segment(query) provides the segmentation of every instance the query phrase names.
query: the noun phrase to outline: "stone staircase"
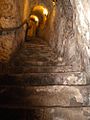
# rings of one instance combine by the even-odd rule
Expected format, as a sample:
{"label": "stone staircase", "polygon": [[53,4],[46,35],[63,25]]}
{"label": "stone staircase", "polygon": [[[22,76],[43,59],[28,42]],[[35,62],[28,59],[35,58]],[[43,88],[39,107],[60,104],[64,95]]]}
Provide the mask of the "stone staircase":
{"label": "stone staircase", "polygon": [[[5,69],[0,68],[2,72],[1,71],[0,78],[0,109],[1,107],[0,114],[0,119],[3,120],[7,118],[7,120],[9,119],[16,120],[79,120],[77,119],[84,120],[90,120],[90,81],[88,80],[87,80],[85,72],[81,71],[74,71],[74,69],[73,68],[69,66],[61,65],[60,61],[57,57],[56,53],[49,47],[48,43],[40,39],[33,39],[25,43],[18,51],[12,59],[8,65],[6,65]],[[5,115],[7,116],[3,116],[3,113],[7,114]]]}

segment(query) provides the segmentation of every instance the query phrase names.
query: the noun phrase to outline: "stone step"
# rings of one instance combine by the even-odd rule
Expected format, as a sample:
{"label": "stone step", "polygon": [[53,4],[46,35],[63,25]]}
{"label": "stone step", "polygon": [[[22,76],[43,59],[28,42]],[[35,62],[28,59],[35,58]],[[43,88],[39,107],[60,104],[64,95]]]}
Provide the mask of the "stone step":
{"label": "stone step", "polygon": [[90,108],[46,108],[42,109],[44,108],[39,109],[37,108],[38,109],[33,108],[33,109],[28,110],[28,115],[27,113],[28,117],[28,120],[89,120],[90,118]]}
{"label": "stone step", "polygon": [[90,79],[89,81],[86,77],[86,74],[83,72],[68,72],[66,73],[34,73],[14,74],[16,73],[12,74],[0,74],[0,85],[10,85],[15,86],[13,85],[17,86],[15,85],[22,86],[30,86],[34,85],[41,86],[45,85],[43,86],[54,85],[59,85],[78,86],[90,85]]}
{"label": "stone step", "polygon": [[24,87],[16,86],[0,86],[0,107],[4,107],[22,108],[27,108],[25,109],[32,107],[90,107],[90,85],[86,86],[64,86],[54,85],[52,86],[22,86]]}
{"label": "stone step", "polygon": [[79,120],[77,119],[82,120],[89,120],[90,118],[90,109],[89,107],[71,108],[62,108],[55,107],[51,108],[37,108],[21,109],[0,109],[0,120],[12,120],[13,117],[13,120]]}
{"label": "stone step", "polygon": [[[10,64],[7,65],[7,70],[5,70],[11,73],[29,73],[34,71],[35,72],[40,72],[38,73],[42,72],[46,73],[47,71],[47,73],[52,72],[67,72],[71,71],[72,72],[81,71],[81,65],[76,65],[77,63],[72,64],[67,61],[69,61],[67,57],[65,56],[67,55],[63,55],[63,59],[61,58],[60,53],[57,53],[56,49],[54,49],[50,46],[48,42],[43,40],[44,39],[37,38],[34,38],[30,39],[27,43],[26,41],[23,45],[13,57],[11,61],[10,60]],[[2,71],[1,69],[0,71]]]}

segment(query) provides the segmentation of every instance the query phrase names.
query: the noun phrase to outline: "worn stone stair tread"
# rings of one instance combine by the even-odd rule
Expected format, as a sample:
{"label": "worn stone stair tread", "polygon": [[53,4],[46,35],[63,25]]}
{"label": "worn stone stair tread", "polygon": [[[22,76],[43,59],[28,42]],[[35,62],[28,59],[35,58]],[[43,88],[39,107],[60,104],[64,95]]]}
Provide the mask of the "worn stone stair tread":
{"label": "worn stone stair tread", "polygon": [[[10,119],[15,118],[14,120],[26,120],[27,117],[27,120],[58,120],[56,119],[61,120],[79,120],[77,119],[82,120],[89,120],[90,116],[90,108],[86,107],[82,108],[83,107],[79,108],[58,108],[54,107],[52,108],[29,108],[28,110],[22,109],[24,110],[20,109],[6,109],[2,108],[0,111],[0,119],[2,119],[2,118],[6,120],[6,118],[12,120]],[[4,113],[6,114],[3,114]]]}
{"label": "worn stone stair tread", "polygon": [[86,75],[84,72],[69,72],[65,73],[28,73],[24,74],[26,73],[22,74],[24,73],[18,74],[0,74],[0,85],[10,85],[14,86],[18,85],[23,86],[30,86],[35,85],[39,86],[43,85],[41,86],[46,85],[46,86],[51,85],[65,85],[72,86],[70,85],[74,86],[78,85],[81,86],[90,85],[90,80],[87,80]]}
{"label": "worn stone stair tread", "polygon": [[36,46],[37,44],[32,47],[29,47],[33,45],[32,44],[31,42],[26,42],[16,55],[14,57],[10,63],[7,68],[9,70],[6,70],[10,73],[34,73],[32,72],[38,73],[42,72],[44,73],[48,72],[46,73],[57,72],[68,72],[72,71],[70,72],[75,71],[73,72],[79,71],[81,70],[81,66],[80,69],[77,66],[73,67],[73,65],[71,66],[61,62],[57,59],[56,53],[51,50],[52,49],[46,46],[48,45],[42,44],[44,45],[42,49],[42,46],[38,46],[38,47]]}
{"label": "worn stone stair tread", "polygon": [[89,97],[90,91],[90,86],[64,86],[54,85],[52,86],[21,86],[23,87],[17,86],[0,86],[0,106],[6,106],[8,105],[10,107],[20,107],[24,108],[35,107],[71,107],[90,107],[90,101]]}
{"label": "worn stone stair tread", "polygon": [[1,74],[0,79],[1,79],[0,88],[0,106],[2,107],[7,106],[15,108],[16,107],[21,108],[40,107],[71,107],[85,107],[90,106],[89,96],[90,92],[90,87],[88,83],[89,81],[86,80],[86,76],[84,72],[80,71],[81,69],[76,70],[75,67],[63,64],[60,65],[58,61],[55,61],[56,55],[52,50],[50,46],[49,48],[46,43],[41,44],[43,43],[37,45],[38,42],[34,43],[36,41],[33,41],[29,42],[25,42],[21,49],[18,51],[10,62],[6,67],[6,73]]}
{"label": "worn stone stair tread", "polygon": [[15,118],[14,120],[26,120],[27,117],[27,120],[79,120],[77,119],[82,120],[89,120],[90,116],[90,108],[86,107],[72,108],[74,107],[70,108],[65,108],[55,107],[51,108],[53,107],[48,108],[44,107],[40,108],[41,107],[37,108],[33,107],[35,108],[28,108],[27,110],[25,109],[10,109],[6,108],[8,109],[2,108],[0,110],[0,119],[2,120],[2,118],[6,120],[7,117],[8,120],[12,120],[10,119]]}
{"label": "worn stone stair tread", "polygon": [[28,118],[29,120],[32,119],[47,120],[89,120],[90,116],[90,108],[85,108],[87,107],[83,108],[38,108],[40,109],[36,108],[30,109],[28,112]]}
{"label": "worn stone stair tread", "polygon": [[25,66],[31,67],[32,66],[41,66],[46,65],[44,66],[48,65],[52,65],[56,63],[53,63],[53,57],[55,53],[52,52],[51,48],[47,47],[46,44],[43,43],[43,46],[39,44],[37,48],[37,44],[33,44],[32,42],[28,42],[24,43],[24,44],[20,50],[18,51],[14,57],[14,60],[13,58],[11,64],[10,62],[10,67],[13,67],[14,69],[14,66],[16,70],[19,69],[15,67],[21,67],[20,66],[24,68],[25,68]]}

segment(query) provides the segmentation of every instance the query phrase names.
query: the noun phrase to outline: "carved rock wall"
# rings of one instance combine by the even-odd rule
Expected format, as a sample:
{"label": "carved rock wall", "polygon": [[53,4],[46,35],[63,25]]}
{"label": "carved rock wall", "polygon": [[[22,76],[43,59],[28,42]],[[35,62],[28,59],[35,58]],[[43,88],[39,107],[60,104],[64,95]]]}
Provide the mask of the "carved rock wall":
{"label": "carved rock wall", "polygon": [[[0,28],[11,28],[19,26],[21,24],[22,24],[23,17],[24,5],[24,0],[0,0]],[[24,40],[25,32],[24,28],[22,27],[16,30],[8,31],[4,31],[0,33],[0,62],[7,62],[10,58],[13,52],[14,52],[18,45],[20,45],[21,41],[23,41]]]}
{"label": "carved rock wall", "polygon": [[74,28],[77,41],[77,43],[78,49],[81,55],[82,61],[83,70],[86,71],[88,78],[89,80],[90,78],[90,5],[89,7],[90,3],[90,0],[82,0],[84,1],[80,0],[71,0],[71,1],[73,8],[73,22],[74,20],[73,24]]}

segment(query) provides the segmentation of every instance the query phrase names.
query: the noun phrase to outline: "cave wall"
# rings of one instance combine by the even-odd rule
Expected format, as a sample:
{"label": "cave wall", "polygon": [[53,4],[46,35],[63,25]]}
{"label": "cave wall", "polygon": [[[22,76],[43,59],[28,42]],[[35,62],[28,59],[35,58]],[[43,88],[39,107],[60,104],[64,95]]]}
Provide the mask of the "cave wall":
{"label": "cave wall", "polygon": [[90,79],[90,5],[89,7],[90,1],[88,0],[82,0],[84,1],[80,0],[71,0],[72,5],[73,9],[73,25],[74,29],[77,42],[78,48],[79,51],[82,59],[82,63],[83,71],[85,71],[88,77],[87,79]]}
{"label": "cave wall", "polygon": [[[0,0],[0,27],[2,31],[2,28],[12,28],[17,27],[22,24],[24,17],[23,18],[24,8],[24,0]],[[23,41],[24,41],[25,31],[25,27],[22,26],[22,27],[16,30],[8,31],[4,31],[2,32],[1,30],[0,35],[0,62],[8,62],[8,61],[12,55],[12,54],[20,44],[22,40]]]}

